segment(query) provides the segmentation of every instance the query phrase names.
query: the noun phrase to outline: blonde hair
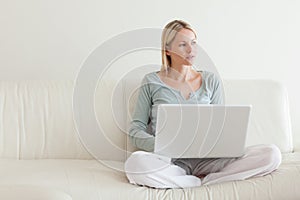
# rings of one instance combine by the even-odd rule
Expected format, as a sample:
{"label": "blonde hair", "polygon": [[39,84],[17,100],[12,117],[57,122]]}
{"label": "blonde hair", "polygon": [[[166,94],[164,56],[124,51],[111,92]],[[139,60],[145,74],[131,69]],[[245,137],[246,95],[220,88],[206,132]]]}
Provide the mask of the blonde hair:
{"label": "blonde hair", "polygon": [[195,37],[197,37],[196,33],[193,29],[190,24],[181,20],[173,20],[166,25],[163,30],[161,40],[161,46],[162,62],[161,71],[167,70],[167,68],[171,66],[171,58],[170,56],[166,54],[166,52],[169,48],[177,33],[178,32],[182,29],[187,29],[192,31],[195,35]]}

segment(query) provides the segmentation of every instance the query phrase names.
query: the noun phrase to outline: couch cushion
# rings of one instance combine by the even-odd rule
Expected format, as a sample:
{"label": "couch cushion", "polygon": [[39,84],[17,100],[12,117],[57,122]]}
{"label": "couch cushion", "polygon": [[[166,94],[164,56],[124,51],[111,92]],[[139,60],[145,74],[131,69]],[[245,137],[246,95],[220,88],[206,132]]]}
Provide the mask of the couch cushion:
{"label": "couch cushion", "polygon": [[124,199],[138,200],[143,199],[200,199],[204,200],[213,199],[270,199],[274,200],[289,199],[300,199],[300,191],[298,187],[300,184],[300,153],[284,155],[283,163],[278,170],[269,175],[263,177],[253,178],[243,181],[233,181],[225,183],[206,186],[202,186],[197,188],[175,189],[155,189],[133,185],[129,184],[124,173],[122,172],[123,166],[123,162],[117,162],[107,161],[103,164],[95,160],[0,160],[0,187],[10,185],[8,186],[19,185],[33,187],[40,187],[62,192],[67,194],[75,200]]}
{"label": "couch cushion", "polygon": [[[80,137],[77,133],[74,121],[72,106],[72,94],[74,87],[73,82],[69,81],[1,81],[0,84],[0,158],[7,158],[29,159],[48,158],[92,159],[92,157],[81,142]],[[249,132],[249,136],[247,139],[247,145],[266,143],[274,143],[280,148],[282,152],[288,152],[292,150],[292,144],[290,122],[287,97],[284,89],[281,85],[274,81],[252,80],[227,80],[224,82],[226,93],[226,103],[231,104],[252,104],[253,108],[250,121]],[[95,93],[95,113],[98,120],[106,134],[100,139],[95,142],[95,146],[100,154],[96,158],[117,160],[122,161],[126,159],[126,152],[130,152],[134,150],[131,144],[127,141],[126,132],[130,117],[141,81],[146,71],[141,69],[138,74],[135,72],[125,77],[121,80],[103,80]]]}
{"label": "couch cushion", "polygon": [[69,81],[0,81],[0,157],[5,158],[30,159],[47,158],[73,158],[90,159],[91,157],[80,142],[74,123],[72,108],[72,100],[73,82]]}
{"label": "couch cushion", "polygon": [[246,143],[247,146],[259,144],[276,144],[282,152],[291,152],[293,149],[291,125],[289,111],[289,103],[286,90],[283,85],[278,82],[270,80],[224,80],[225,96],[225,104],[251,104],[252,106],[247,140]]}
{"label": "couch cushion", "polygon": [[[77,159],[92,159],[94,155],[90,155],[89,148],[86,144],[82,143],[83,137],[90,132],[78,132],[74,119],[72,106],[74,85],[74,81],[60,81],[40,80],[28,81],[0,81],[0,158],[29,159],[62,158]],[[111,108],[111,97],[112,91],[115,86],[116,81],[108,81],[108,83],[100,84],[95,93],[95,114],[101,127],[107,134],[102,138],[96,141],[96,147],[99,154],[96,158],[107,159],[120,160],[124,161],[126,157],[125,147],[126,135],[123,130],[119,129],[114,118]],[[118,116],[121,111],[120,107],[116,114]],[[82,114],[83,119],[87,117]],[[122,99],[116,99],[122,102]],[[122,103],[116,102],[122,106]]]}
{"label": "couch cushion", "polygon": [[72,200],[72,197],[66,193],[59,190],[57,190],[49,188],[45,188],[38,186],[33,186],[15,185],[12,185],[8,186],[0,186],[0,199],[7,200]]}

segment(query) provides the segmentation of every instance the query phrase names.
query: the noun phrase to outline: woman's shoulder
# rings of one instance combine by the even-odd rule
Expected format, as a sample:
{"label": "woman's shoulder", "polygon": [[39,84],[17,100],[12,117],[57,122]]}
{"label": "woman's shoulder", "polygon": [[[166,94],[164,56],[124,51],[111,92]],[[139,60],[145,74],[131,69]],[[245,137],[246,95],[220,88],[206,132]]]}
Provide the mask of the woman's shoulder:
{"label": "woman's shoulder", "polygon": [[157,72],[158,71],[153,71],[155,72],[151,72],[144,75],[142,83],[143,82],[148,82],[146,83],[152,82],[156,82],[158,77]]}
{"label": "woman's shoulder", "polygon": [[201,75],[204,80],[209,81],[214,81],[219,79],[217,75],[214,73],[210,71],[198,71]]}
{"label": "woman's shoulder", "polygon": [[221,84],[221,82],[220,77],[216,74],[210,71],[200,71],[204,85],[205,85],[210,88],[214,88]]}

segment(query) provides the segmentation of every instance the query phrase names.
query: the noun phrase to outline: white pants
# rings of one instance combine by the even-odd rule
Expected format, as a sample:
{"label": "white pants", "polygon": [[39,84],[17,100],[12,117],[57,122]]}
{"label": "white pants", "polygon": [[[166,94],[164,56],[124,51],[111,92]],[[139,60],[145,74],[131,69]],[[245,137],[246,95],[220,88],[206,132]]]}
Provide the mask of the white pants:
{"label": "white pants", "polygon": [[[125,163],[125,172],[130,183],[134,184],[147,186],[157,188],[181,188],[202,186],[200,184],[209,184],[218,183],[235,180],[243,180],[252,177],[265,175],[277,169],[281,162],[281,153],[277,146],[273,145],[255,145],[247,148],[244,156],[239,158],[233,159],[220,158],[218,159],[196,159],[184,159],[177,164],[178,159],[172,162],[172,159],[151,153],[142,151],[135,152],[129,157]],[[207,175],[202,180],[196,176],[201,174]]]}

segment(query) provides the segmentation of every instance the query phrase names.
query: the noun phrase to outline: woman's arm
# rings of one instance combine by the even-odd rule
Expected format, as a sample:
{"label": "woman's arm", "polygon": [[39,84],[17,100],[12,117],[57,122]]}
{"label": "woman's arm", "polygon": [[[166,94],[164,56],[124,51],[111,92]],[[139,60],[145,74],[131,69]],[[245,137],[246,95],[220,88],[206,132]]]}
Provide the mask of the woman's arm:
{"label": "woman's arm", "polygon": [[129,135],[130,140],[133,145],[140,149],[147,151],[153,151],[154,149],[154,136],[148,133],[147,134],[147,129],[151,111],[152,104],[149,84],[146,80],[146,76],[142,82],[142,84],[140,88],[139,87],[139,92],[137,100],[134,111],[132,116],[132,120],[130,124]]}
{"label": "woman's arm", "polygon": [[210,87],[212,91],[211,98],[211,104],[224,104],[224,90],[222,82],[217,75],[213,74],[212,75],[210,81],[211,87]]}

